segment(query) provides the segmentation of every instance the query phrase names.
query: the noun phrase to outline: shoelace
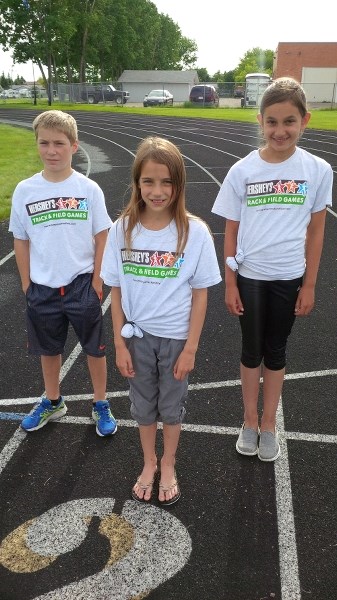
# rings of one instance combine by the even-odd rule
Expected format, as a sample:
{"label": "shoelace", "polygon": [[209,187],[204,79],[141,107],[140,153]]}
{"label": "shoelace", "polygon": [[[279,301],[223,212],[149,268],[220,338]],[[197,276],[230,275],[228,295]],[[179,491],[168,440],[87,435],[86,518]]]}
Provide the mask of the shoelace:
{"label": "shoelace", "polygon": [[38,403],[37,403],[32,410],[31,414],[34,414],[38,412],[42,409],[41,414],[45,414],[44,413],[49,410],[45,407],[43,407],[42,402]]}
{"label": "shoelace", "polygon": [[109,421],[112,416],[110,409],[108,406],[103,406],[99,412],[98,413],[100,418],[105,421]]}

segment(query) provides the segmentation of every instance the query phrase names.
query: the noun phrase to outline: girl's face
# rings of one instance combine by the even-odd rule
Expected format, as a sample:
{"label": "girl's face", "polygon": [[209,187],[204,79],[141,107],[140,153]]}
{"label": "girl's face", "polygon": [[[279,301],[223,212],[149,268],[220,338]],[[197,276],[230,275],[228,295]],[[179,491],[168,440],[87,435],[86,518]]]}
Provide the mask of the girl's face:
{"label": "girl's face", "polygon": [[152,215],[160,218],[169,216],[170,212],[170,207],[172,203],[173,191],[173,186],[172,181],[168,167],[164,164],[160,164],[151,160],[147,160],[143,165],[140,178],[139,179],[139,186],[142,198],[146,206],[145,209],[149,216]]}
{"label": "girl's face", "polygon": [[311,116],[309,112],[303,117],[296,106],[287,100],[287,102],[277,103],[267,107],[262,115],[258,114],[258,120],[261,126],[266,145],[261,151],[261,157],[268,162],[282,162],[291,156],[295,150],[296,145]]}

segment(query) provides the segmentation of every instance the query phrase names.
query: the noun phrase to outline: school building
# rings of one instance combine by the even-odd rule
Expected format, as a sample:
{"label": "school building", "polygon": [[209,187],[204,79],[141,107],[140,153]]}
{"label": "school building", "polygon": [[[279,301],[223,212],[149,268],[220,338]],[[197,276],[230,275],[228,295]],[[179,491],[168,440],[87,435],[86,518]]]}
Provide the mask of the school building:
{"label": "school building", "polygon": [[279,42],[275,53],[273,67],[273,80],[279,77],[288,76],[293,77],[305,87],[307,97],[310,102],[336,102],[337,92],[337,42]]}

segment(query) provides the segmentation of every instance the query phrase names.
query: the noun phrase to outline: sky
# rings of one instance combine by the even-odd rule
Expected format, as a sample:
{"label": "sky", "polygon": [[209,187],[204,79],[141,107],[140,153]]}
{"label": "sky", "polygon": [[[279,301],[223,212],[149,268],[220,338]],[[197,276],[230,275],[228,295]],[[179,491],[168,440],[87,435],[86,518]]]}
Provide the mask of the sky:
{"label": "sky", "polygon": [[[182,35],[195,41],[198,47],[196,67],[205,68],[211,76],[218,71],[222,73],[236,68],[247,51],[257,47],[267,50],[276,50],[279,42],[337,42],[336,22],[332,13],[332,3],[328,2],[322,6],[322,11],[317,4],[314,11],[307,3],[285,0],[273,4],[268,0],[259,0],[258,4],[247,0],[227,3],[223,0],[214,0],[208,4],[207,0],[152,0],[160,13],[167,14],[180,28]],[[10,74],[13,79],[17,76],[22,76],[28,81],[33,81],[33,69],[31,61],[24,65],[13,64],[10,53],[4,53],[0,48],[0,73]],[[36,79],[41,75],[36,65],[34,69]]]}

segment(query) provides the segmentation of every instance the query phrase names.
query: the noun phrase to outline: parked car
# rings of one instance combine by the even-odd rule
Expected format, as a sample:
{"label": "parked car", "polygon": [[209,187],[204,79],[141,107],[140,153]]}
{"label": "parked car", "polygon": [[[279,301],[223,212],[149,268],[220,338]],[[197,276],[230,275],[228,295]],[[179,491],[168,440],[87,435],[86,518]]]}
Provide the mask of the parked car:
{"label": "parked car", "polygon": [[192,87],[190,93],[189,97],[189,101],[196,104],[201,104],[205,106],[214,106],[219,107],[219,96],[217,91],[215,87],[211,85],[197,85]]}
{"label": "parked car", "polygon": [[236,86],[234,89],[234,98],[243,98],[244,96],[244,87],[242,86]]}
{"label": "parked car", "polygon": [[28,88],[21,88],[17,91],[19,92],[19,97],[22,98],[31,98],[31,90]]}
{"label": "parked car", "polygon": [[1,98],[6,99],[8,99],[19,98],[19,94],[17,90],[9,89],[5,90],[1,93]]}
{"label": "parked car", "polygon": [[149,106],[162,105],[166,105],[170,104],[173,105],[173,95],[167,90],[160,89],[156,90],[151,90],[145,97],[143,101],[143,106],[145,107]]}
{"label": "parked car", "polygon": [[82,90],[81,95],[81,99],[88,102],[90,104],[96,104],[101,101],[105,102],[110,101],[116,102],[118,104],[125,104],[129,99],[130,95],[128,91],[117,90],[113,85],[107,84],[100,85],[88,85]]}

